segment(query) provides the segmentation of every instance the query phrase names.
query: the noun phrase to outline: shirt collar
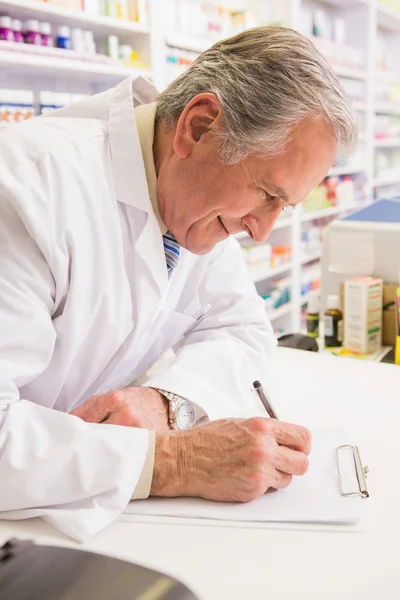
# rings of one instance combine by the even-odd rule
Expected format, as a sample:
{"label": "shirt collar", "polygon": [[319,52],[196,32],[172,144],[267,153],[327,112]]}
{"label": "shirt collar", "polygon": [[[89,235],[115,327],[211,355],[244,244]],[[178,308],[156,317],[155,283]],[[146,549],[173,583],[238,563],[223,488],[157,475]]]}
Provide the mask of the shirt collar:
{"label": "shirt collar", "polygon": [[167,232],[167,228],[162,220],[159,209],[157,193],[157,176],[154,161],[153,148],[156,110],[157,104],[154,102],[149,104],[145,104],[135,107],[135,112],[136,122],[146,175],[150,198],[153,210],[157,219],[158,224],[163,235]]}

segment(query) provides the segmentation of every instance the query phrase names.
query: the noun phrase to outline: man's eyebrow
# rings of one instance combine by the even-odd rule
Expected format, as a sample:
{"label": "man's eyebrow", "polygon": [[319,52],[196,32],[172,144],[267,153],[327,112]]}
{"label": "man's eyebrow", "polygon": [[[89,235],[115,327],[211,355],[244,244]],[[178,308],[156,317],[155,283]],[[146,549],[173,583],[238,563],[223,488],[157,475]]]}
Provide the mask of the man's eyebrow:
{"label": "man's eyebrow", "polygon": [[286,202],[289,203],[289,199],[288,196],[285,191],[281,188],[275,185],[268,182],[264,182],[265,187],[275,195],[281,198]]}

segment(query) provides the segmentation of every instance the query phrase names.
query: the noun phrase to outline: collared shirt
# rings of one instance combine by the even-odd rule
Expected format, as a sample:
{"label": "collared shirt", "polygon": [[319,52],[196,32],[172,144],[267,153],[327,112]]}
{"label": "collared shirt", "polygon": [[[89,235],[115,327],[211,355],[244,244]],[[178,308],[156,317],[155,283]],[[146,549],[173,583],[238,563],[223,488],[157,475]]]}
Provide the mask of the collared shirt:
{"label": "collared shirt", "polygon": [[[136,122],[146,175],[151,203],[160,228],[161,234],[164,235],[168,230],[161,217],[159,209],[157,194],[157,176],[154,162],[153,147],[155,126],[156,102],[150,104],[142,105],[135,107],[135,112]],[[143,499],[148,497],[150,493],[154,467],[155,449],[155,432],[150,430],[149,435],[148,449],[144,465],[138,482],[135,489],[132,499]],[[207,416],[205,412],[198,405],[191,403],[195,410],[196,418],[196,425],[205,420]]]}
{"label": "collared shirt", "polygon": [[155,102],[150,104],[137,106],[135,110],[136,121],[141,149],[142,153],[151,203],[160,228],[161,234],[164,235],[167,231],[167,227],[163,222],[160,214],[157,195],[157,176],[154,161],[153,148],[156,110],[157,104]]}
{"label": "collared shirt", "polygon": [[[157,179],[154,161],[153,149],[155,122],[156,102],[150,104],[146,104],[135,107],[135,114],[140,144],[142,152],[150,198],[155,215],[159,224],[162,235],[168,231],[161,218],[158,204],[157,193]],[[150,430],[149,435],[148,448],[144,465],[140,477],[133,494],[132,499],[146,499],[150,494],[151,485],[153,476],[155,453],[155,432]]]}

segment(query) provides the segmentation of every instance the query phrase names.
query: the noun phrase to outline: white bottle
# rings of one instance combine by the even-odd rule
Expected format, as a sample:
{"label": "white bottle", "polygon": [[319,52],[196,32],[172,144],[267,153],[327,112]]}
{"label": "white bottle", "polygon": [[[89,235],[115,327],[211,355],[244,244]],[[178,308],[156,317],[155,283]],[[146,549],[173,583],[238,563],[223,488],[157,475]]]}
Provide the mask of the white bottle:
{"label": "white bottle", "polygon": [[100,4],[98,0],[83,0],[83,11],[89,14],[100,14]]}
{"label": "white bottle", "polygon": [[86,54],[94,56],[96,53],[96,47],[94,39],[93,32],[89,30],[88,30],[83,31],[84,46]]}
{"label": "white bottle", "polygon": [[11,23],[11,27],[14,33],[14,37],[16,42],[18,42],[23,43],[22,24],[21,20],[17,19],[12,19]]}
{"label": "white bottle", "polygon": [[85,53],[85,47],[84,34],[82,29],[77,28],[73,28],[71,32],[71,36],[72,48],[75,52],[83,54]]}
{"label": "white bottle", "polygon": [[106,55],[115,60],[119,60],[119,40],[117,36],[115,35],[109,35],[106,41]]}

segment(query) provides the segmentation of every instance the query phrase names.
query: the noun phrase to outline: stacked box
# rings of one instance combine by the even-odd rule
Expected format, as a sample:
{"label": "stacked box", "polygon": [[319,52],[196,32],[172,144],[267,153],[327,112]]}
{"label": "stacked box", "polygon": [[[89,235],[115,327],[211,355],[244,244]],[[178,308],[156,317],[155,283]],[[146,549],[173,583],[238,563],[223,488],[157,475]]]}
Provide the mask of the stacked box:
{"label": "stacked box", "polygon": [[344,347],[355,352],[368,354],[376,352],[382,346],[382,280],[374,277],[357,277],[345,281],[344,308],[345,318]]}

